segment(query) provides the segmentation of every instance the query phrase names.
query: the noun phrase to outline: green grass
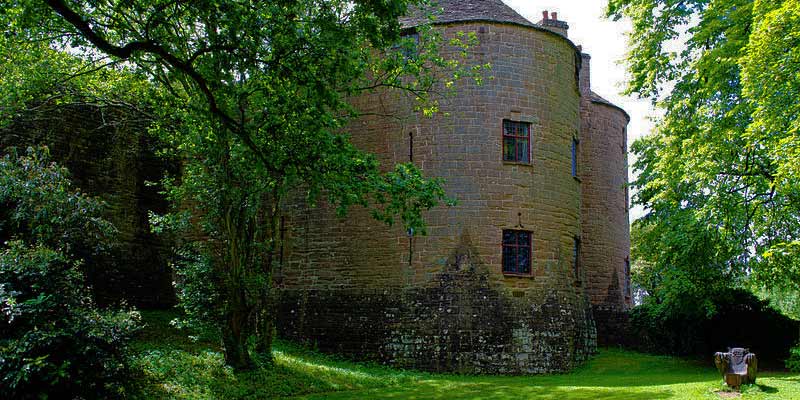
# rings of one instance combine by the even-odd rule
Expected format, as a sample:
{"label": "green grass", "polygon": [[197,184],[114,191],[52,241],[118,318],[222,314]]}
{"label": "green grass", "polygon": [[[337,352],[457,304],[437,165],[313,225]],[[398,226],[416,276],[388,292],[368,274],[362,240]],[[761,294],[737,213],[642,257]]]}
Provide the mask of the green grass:
{"label": "green grass", "polygon": [[316,353],[288,342],[276,341],[274,348],[275,365],[246,372],[236,372],[224,365],[222,352],[217,344],[190,340],[186,334],[170,326],[169,321],[175,317],[175,313],[147,311],[142,313],[146,326],[132,346],[135,353],[134,370],[138,376],[134,384],[133,399],[251,399],[280,398],[315,393],[410,385],[428,375],[422,373],[401,371],[373,364],[355,363]]}
{"label": "green grass", "polygon": [[[137,353],[135,368],[139,373],[133,398],[184,399],[255,399],[293,397],[310,399],[595,399],[721,399],[716,392],[724,388],[715,368],[671,357],[648,355],[614,349],[604,349],[586,365],[569,374],[525,377],[503,376],[464,376],[404,371],[373,364],[354,363],[315,353],[290,343],[278,342],[275,347],[275,365],[248,372],[235,372],[224,366],[221,350],[212,343],[189,340],[186,335],[170,327],[167,322],[175,315],[162,312],[144,312],[148,325],[133,347]],[[780,373],[764,373],[759,376],[758,384],[744,388],[741,399],[800,399],[800,374]]]}

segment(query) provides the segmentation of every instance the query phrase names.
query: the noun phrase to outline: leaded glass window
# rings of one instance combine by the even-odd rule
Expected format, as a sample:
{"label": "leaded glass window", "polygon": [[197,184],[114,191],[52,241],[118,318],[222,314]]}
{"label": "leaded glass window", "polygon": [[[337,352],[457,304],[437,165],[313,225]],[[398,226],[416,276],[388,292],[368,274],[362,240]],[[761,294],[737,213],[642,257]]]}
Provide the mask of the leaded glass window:
{"label": "leaded glass window", "polygon": [[502,255],[503,273],[514,274],[530,274],[531,270],[531,258],[532,254],[531,247],[531,232],[527,231],[513,230],[503,230],[503,240],[502,247],[503,251]]}

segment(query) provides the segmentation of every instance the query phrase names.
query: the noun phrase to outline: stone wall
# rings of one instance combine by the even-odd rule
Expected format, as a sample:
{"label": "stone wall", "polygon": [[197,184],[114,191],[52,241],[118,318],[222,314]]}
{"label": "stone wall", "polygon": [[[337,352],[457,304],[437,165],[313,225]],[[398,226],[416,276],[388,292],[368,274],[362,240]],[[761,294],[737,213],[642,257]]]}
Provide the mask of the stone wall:
{"label": "stone wall", "polygon": [[581,223],[581,266],[585,276],[584,285],[592,303],[601,312],[612,308],[622,312],[631,306],[627,265],[630,251],[630,230],[629,226],[627,178],[627,126],[629,119],[625,112],[591,92],[589,79],[590,69],[590,56],[582,54],[581,89],[582,93],[580,151],[581,162],[579,170],[582,194]]}
{"label": "stone wall", "polygon": [[464,373],[520,374],[559,372],[569,370],[582,362],[594,351],[595,337],[591,315],[581,304],[562,304],[555,295],[548,296],[543,304],[532,303],[530,298],[509,296],[489,284],[488,273],[468,269],[459,271],[443,271],[435,276],[436,286],[398,289],[288,290],[282,291],[279,331],[280,336],[307,342],[316,348],[358,359],[372,359],[403,368]]}
{"label": "stone wall", "polygon": [[618,347],[636,348],[638,342],[637,338],[633,337],[630,320],[630,309],[617,306],[599,304],[593,306],[592,310],[595,321],[597,333],[597,345],[603,347],[620,346]]}
{"label": "stone wall", "polygon": [[[572,259],[573,238],[580,233],[580,183],[571,176],[571,142],[580,129],[576,50],[573,44],[557,34],[530,27],[476,21],[442,26],[445,41],[460,31],[476,33],[481,44],[471,54],[471,62],[493,64],[482,87],[468,81],[460,82],[456,94],[441,101],[442,113],[429,119],[410,112],[412,102],[400,93],[383,91],[354,99],[354,106],[368,114],[351,125],[354,144],[377,155],[385,167],[412,159],[428,176],[445,178],[447,194],[459,200],[457,207],[438,207],[425,214],[428,234],[409,237],[401,227],[387,227],[372,220],[366,210],[354,208],[344,220],[336,218],[330,206],[310,207],[299,197],[287,207],[284,264],[276,279],[284,290],[278,329],[283,336],[315,342],[319,348],[420,369],[486,373],[521,373],[565,371],[587,357],[595,348],[595,332],[588,300],[576,281]],[[533,257],[531,276],[510,276],[502,273],[501,235],[504,228],[532,231]],[[502,162],[502,120],[530,122],[532,138],[532,164]],[[445,56],[455,51],[446,47]]]}
{"label": "stone wall", "polygon": [[120,232],[117,236],[118,246],[106,257],[95,257],[87,266],[87,271],[100,303],[114,302],[123,299],[137,306],[150,307],[165,307],[174,304],[175,298],[171,284],[172,278],[167,262],[167,251],[169,246],[150,232],[147,211],[164,212],[168,204],[158,192],[161,188],[147,185],[145,181],[158,182],[166,169],[175,169],[174,165],[155,156],[155,141],[146,134],[149,119],[124,107],[88,105],[64,105],[42,104],[33,111],[20,114],[11,125],[0,131],[0,152],[11,146],[23,148],[34,145],[47,145],[54,160],[65,166],[70,172],[73,184],[83,192],[103,199],[107,204],[107,217]]}

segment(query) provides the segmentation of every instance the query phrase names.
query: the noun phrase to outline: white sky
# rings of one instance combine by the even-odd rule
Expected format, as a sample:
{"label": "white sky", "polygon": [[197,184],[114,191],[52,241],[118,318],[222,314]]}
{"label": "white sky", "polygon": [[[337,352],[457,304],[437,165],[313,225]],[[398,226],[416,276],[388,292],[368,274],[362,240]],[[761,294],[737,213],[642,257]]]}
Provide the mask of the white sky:
{"label": "white sky", "polygon": [[[575,44],[584,46],[582,51],[591,55],[591,84],[593,91],[626,110],[631,118],[628,128],[628,146],[637,138],[649,133],[653,125],[648,116],[655,115],[649,101],[621,95],[626,77],[625,67],[621,63],[626,53],[627,39],[625,34],[630,28],[630,22],[624,21],[615,21],[604,18],[604,11],[608,0],[504,0],[504,2],[533,23],[541,21],[543,10],[558,12],[558,19],[565,21],[569,24],[568,36]],[[631,209],[631,221],[642,215],[642,209]],[[629,153],[629,164],[632,164],[632,157]],[[633,171],[629,171],[630,179]]]}

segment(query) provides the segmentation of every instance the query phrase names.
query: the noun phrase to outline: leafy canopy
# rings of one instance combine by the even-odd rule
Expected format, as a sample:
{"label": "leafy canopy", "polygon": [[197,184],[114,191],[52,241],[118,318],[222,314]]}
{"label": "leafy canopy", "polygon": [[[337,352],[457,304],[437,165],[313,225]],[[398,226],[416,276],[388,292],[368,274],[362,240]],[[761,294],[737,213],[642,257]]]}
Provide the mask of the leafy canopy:
{"label": "leafy canopy", "polygon": [[[437,55],[439,40],[430,28],[418,27],[422,40],[403,39],[397,18],[418,1],[330,1],[308,2],[285,1],[254,4],[238,1],[196,2],[146,1],[120,2],[108,1],[77,2],[20,0],[11,2],[4,18],[15,43],[47,43],[80,55],[100,71],[111,66],[145,74],[169,94],[160,104],[169,126],[179,120],[183,129],[166,132],[183,152],[204,151],[205,146],[230,134],[237,150],[232,158],[285,187],[306,183],[313,198],[322,190],[343,209],[352,204],[385,204],[374,215],[388,222],[398,215],[408,226],[422,227],[414,212],[442,199],[442,193],[424,182],[417,168],[409,164],[379,179],[378,165],[372,157],[353,148],[340,132],[357,112],[350,107],[347,98],[369,90],[392,88],[406,92],[419,110],[428,114],[437,110],[434,94],[451,85],[454,78],[468,76],[477,77],[481,66],[464,67],[455,60],[447,60]],[[475,38],[454,38],[450,44],[466,50]],[[434,190],[434,196],[410,196],[418,188]],[[441,74],[441,69],[450,69],[451,75]]]}
{"label": "leafy canopy", "polygon": [[[441,38],[428,27],[418,27],[419,41],[402,35],[398,20],[416,0],[335,0],[254,2],[233,0],[179,2],[154,0],[113,1],[13,0],[0,21],[11,27],[13,42],[45,42],[54,48],[79,56],[98,70],[109,68],[124,69],[146,76],[157,89],[154,102],[158,123],[152,128],[174,146],[173,150],[186,161],[182,177],[170,192],[177,208],[193,210],[193,234],[206,267],[192,270],[208,274],[209,288],[220,301],[215,310],[229,364],[239,368],[251,367],[248,344],[254,342],[257,351],[269,358],[274,316],[274,291],[270,283],[275,251],[279,243],[278,222],[289,195],[301,191],[311,203],[323,194],[342,214],[351,205],[369,206],[377,219],[391,224],[397,217],[408,227],[423,231],[421,212],[448,200],[438,179],[426,179],[413,163],[388,168],[380,166],[376,158],[352,146],[344,131],[359,111],[351,107],[349,99],[369,90],[394,90],[406,95],[412,108],[429,115],[437,110],[434,94],[452,87],[454,78],[476,76],[482,67],[444,59],[437,54]],[[463,57],[475,38],[462,35],[447,42]]]}
{"label": "leafy canopy", "polygon": [[631,78],[626,92],[652,99],[664,112],[654,132],[631,145],[636,156],[635,203],[645,206],[647,214],[633,226],[640,239],[634,250],[640,282],[657,301],[668,301],[692,306],[709,293],[725,287],[748,284],[782,287],[797,293],[800,288],[800,218],[800,187],[798,183],[798,127],[800,111],[796,101],[800,92],[800,3],[796,0],[772,1],[732,0],[610,0],[608,16],[630,18],[634,28],[629,37],[630,49],[626,62]]}

